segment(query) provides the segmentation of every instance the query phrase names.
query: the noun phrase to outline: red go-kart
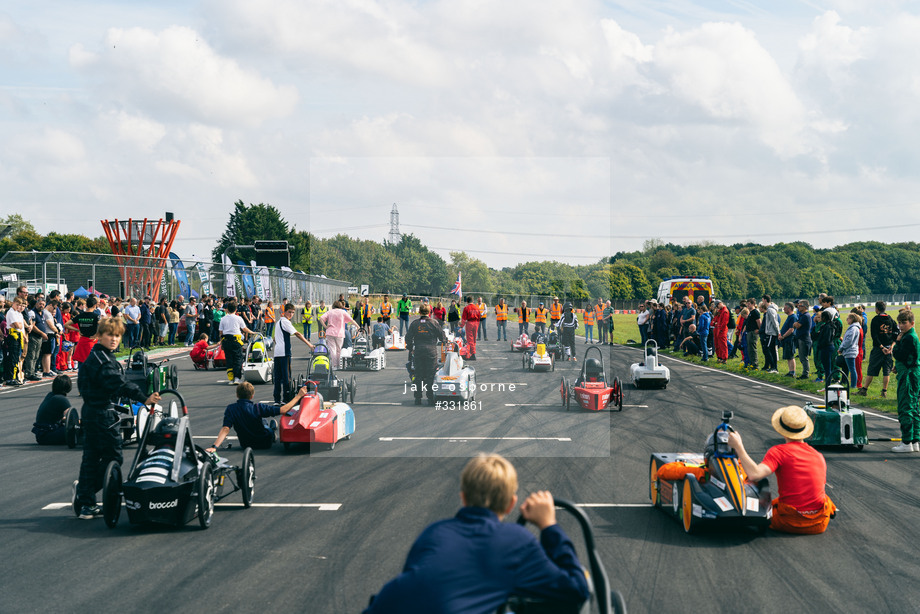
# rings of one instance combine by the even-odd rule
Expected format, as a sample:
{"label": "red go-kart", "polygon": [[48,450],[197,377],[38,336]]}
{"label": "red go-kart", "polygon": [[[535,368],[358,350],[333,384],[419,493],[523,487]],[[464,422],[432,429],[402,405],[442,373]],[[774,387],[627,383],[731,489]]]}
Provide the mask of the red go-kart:
{"label": "red go-kart", "polygon": [[[610,406],[621,412],[623,404],[623,390],[619,378],[615,377],[609,386],[604,369],[603,354],[599,348],[591,346],[586,350],[580,373],[574,384],[563,377],[561,387],[562,406],[568,411],[573,397],[584,410],[600,411]],[[596,351],[598,358],[587,358],[592,351]]]}

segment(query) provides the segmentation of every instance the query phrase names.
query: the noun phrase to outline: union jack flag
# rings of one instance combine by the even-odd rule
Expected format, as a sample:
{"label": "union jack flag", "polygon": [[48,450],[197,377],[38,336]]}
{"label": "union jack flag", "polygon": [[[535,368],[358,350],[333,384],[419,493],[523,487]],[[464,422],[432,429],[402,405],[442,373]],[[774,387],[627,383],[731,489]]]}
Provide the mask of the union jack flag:
{"label": "union jack flag", "polygon": [[458,277],[453,288],[449,294],[457,294],[458,298],[462,298],[461,281],[461,273],[458,272]]}

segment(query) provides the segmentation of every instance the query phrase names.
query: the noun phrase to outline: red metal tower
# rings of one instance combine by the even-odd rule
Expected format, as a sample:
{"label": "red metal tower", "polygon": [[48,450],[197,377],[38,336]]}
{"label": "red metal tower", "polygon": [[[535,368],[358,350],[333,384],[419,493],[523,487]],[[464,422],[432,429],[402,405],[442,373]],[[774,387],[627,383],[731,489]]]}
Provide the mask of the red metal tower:
{"label": "red metal tower", "polygon": [[146,295],[158,298],[161,280],[180,222],[167,213],[167,219],[151,220],[102,220],[101,222],[117,262],[123,267],[123,276],[126,296],[133,296],[139,299]]}

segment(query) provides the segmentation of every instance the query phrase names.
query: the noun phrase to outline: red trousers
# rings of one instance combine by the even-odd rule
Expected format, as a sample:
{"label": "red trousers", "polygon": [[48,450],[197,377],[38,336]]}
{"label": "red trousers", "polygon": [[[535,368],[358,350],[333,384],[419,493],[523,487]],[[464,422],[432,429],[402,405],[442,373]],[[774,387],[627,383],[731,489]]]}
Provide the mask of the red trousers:
{"label": "red trousers", "polygon": [[727,339],[727,332],[721,332],[718,328],[714,332],[714,340],[713,338],[715,354],[719,360],[726,360],[728,356]]}
{"label": "red trousers", "polygon": [[466,321],[465,327],[468,347],[470,355],[475,355],[476,351],[476,339],[478,330],[480,323],[479,321]]}

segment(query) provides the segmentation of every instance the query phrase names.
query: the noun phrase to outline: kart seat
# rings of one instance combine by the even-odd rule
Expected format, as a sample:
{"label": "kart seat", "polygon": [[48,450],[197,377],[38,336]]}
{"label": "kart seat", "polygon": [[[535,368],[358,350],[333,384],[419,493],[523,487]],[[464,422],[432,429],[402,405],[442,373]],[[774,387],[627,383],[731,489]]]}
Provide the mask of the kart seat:
{"label": "kart seat", "polygon": [[601,364],[596,358],[588,358],[585,363],[585,380],[589,382],[605,381],[605,375]]}
{"label": "kart seat", "polygon": [[264,354],[262,350],[254,349],[251,353],[251,362],[264,362]]}
{"label": "kart seat", "polygon": [[312,360],[310,371],[311,376],[327,377],[331,371],[329,359],[324,356],[317,356]]}

